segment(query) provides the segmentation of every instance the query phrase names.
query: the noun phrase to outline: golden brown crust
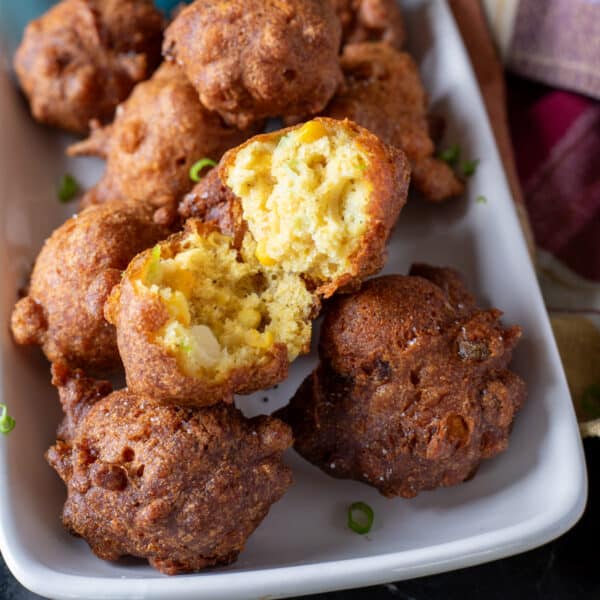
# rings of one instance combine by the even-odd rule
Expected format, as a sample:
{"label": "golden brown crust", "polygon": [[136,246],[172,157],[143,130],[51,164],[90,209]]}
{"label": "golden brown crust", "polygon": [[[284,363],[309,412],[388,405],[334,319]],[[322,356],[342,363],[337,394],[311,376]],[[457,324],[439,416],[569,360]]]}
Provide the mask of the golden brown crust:
{"label": "golden brown crust", "polygon": [[[385,246],[390,233],[406,200],[410,176],[409,166],[404,153],[397,148],[385,144],[374,134],[353,122],[346,119],[341,122],[325,117],[315,118],[327,127],[333,129],[342,127],[353,133],[355,143],[367,151],[371,160],[364,173],[366,179],[372,183],[372,193],[367,209],[370,220],[368,228],[361,238],[360,245],[352,257],[350,271],[333,281],[321,282],[312,282],[316,288],[316,294],[325,298],[332,296],[338,288],[354,288],[366,277],[377,272],[382,268],[385,256]],[[229,171],[233,166],[238,152],[253,142],[262,141],[268,142],[283,136],[302,126],[296,125],[275,132],[258,135],[225,153],[218,166],[218,174],[221,181],[227,181]],[[237,198],[231,190],[232,197]]]}
{"label": "golden brown crust", "polygon": [[236,0],[225,2],[214,0],[197,0],[180,12],[166,31],[163,49],[165,56],[181,65],[198,92],[204,106],[220,113],[227,122],[243,128],[254,121],[271,116],[315,114],[324,108],[342,79],[337,57],[341,35],[340,24],[329,2],[317,0]]}
{"label": "golden brown crust", "polygon": [[86,203],[91,204],[113,199],[127,199],[151,204],[157,207],[171,208],[174,217],[177,201],[195,185],[190,178],[190,169],[199,159],[206,158],[218,161],[224,152],[260,130],[261,124],[244,131],[226,126],[218,115],[207,110],[201,105],[195,90],[177,66],[164,63],[149,80],[138,85],[124,104],[119,106],[114,123],[102,129],[93,128],[90,138],[70,147],[68,153],[73,156],[84,155],[95,155],[107,158],[106,171],[100,182],[86,196]]}
{"label": "golden brown crust", "polygon": [[60,361],[74,367],[81,367],[95,371],[110,370],[120,364],[116,343],[115,329],[103,319],[103,304],[113,286],[119,282],[122,271],[136,253],[169,235],[168,229],[152,222],[152,209],[131,203],[106,203],[101,206],[90,208],[70,219],[55,231],[46,242],[35,262],[28,294],[16,304],[12,315],[11,326],[15,341],[20,344],[39,344],[51,362]]}
{"label": "golden brown crust", "polygon": [[405,42],[405,30],[403,17],[397,0],[331,0],[337,15],[342,25],[342,44],[379,41],[384,42],[400,50]]}
{"label": "golden brown crust", "polygon": [[354,296],[339,296],[330,303],[321,331],[319,366],[304,382],[288,406],[275,414],[293,426],[296,451],[334,477],[351,478],[370,484],[387,496],[412,497],[422,490],[459,483],[473,475],[482,459],[492,457],[506,448],[513,419],[525,399],[526,389],[524,382],[507,368],[521,333],[520,327],[505,328],[499,323],[500,310],[479,310],[455,271],[418,265],[411,276],[390,275],[370,280]]}
{"label": "golden brown crust", "polygon": [[14,65],[21,85],[29,99],[33,115],[37,120],[79,133],[86,133],[91,119],[109,121],[118,103],[125,99],[136,83],[147,78],[159,63],[164,19],[149,0],[63,0],[39,18],[29,23],[25,30],[23,40],[15,56]]}
{"label": "golden brown crust", "polygon": [[194,218],[206,223],[214,223],[222,233],[234,238],[234,246],[239,249],[247,229],[247,225],[243,218],[243,213],[240,202],[230,188],[223,184],[219,177],[217,168],[213,168],[182,200],[178,208],[178,214],[184,220]]}
{"label": "golden brown crust", "polygon": [[[247,394],[273,385],[283,380],[287,375],[289,364],[287,349],[284,344],[274,344],[259,363],[231,370],[225,379],[218,381],[213,378],[187,376],[180,368],[175,357],[154,342],[154,336],[169,319],[167,310],[156,296],[149,293],[142,296],[136,289],[134,281],[148,259],[149,250],[140,254],[131,262],[121,283],[113,291],[105,307],[105,314],[108,321],[116,326],[119,351],[126,371],[128,387],[131,391],[150,395],[164,402],[175,402],[179,405],[208,406],[221,401],[232,403],[234,393]],[[186,231],[175,234],[161,244],[161,257],[173,256],[178,250],[188,231],[192,230],[205,237],[216,227],[190,219],[186,225]]]}
{"label": "golden brown crust", "polygon": [[341,64],[344,75],[344,84],[325,110],[327,116],[339,119],[348,118],[367,128],[386,143],[402,149],[410,161],[412,169],[412,181],[419,192],[429,201],[438,202],[463,193],[465,187],[446,163],[434,158],[435,147],[430,137],[427,110],[427,96],[420,79],[417,67],[412,58],[406,53],[397,51],[385,43],[362,43],[345,46],[341,59]]}
{"label": "golden brown crust", "polygon": [[[291,470],[281,461],[282,452],[293,443],[289,427],[276,419],[264,416],[247,419],[234,407],[222,404],[210,408],[194,409],[162,405],[152,398],[121,390],[102,398],[104,382],[85,381],[76,373],[66,372],[57,382],[62,396],[69,396],[66,419],[73,425],[68,439],[61,439],[47,451],[46,458],[66,484],[68,495],[63,511],[63,522],[68,529],[86,540],[96,555],[109,561],[129,554],[147,559],[152,566],[167,574],[184,573],[235,561],[247,538],[265,517],[271,505],[281,497],[292,482]],[[86,408],[77,414],[77,396]]]}

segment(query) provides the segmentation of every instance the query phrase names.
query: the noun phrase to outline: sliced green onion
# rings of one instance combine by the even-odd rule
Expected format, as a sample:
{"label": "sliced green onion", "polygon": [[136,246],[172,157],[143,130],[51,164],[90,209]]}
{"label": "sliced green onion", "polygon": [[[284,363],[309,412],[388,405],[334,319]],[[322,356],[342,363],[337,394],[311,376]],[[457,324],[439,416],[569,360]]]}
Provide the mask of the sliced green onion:
{"label": "sliced green onion", "polygon": [[150,283],[154,283],[154,281],[157,277],[158,273],[160,260],[161,256],[161,248],[159,244],[156,244],[151,251],[151,256],[149,261],[147,265],[145,279]]}
{"label": "sliced green onion", "polygon": [[479,159],[472,160],[467,160],[462,163],[462,171],[463,175],[467,177],[472,176],[475,172],[479,163]]}
{"label": "sliced green onion", "polygon": [[476,199],[476,202],[482,204],[486,204],[487,202],[487,200],[486,196],[482,195],[478,195]]}
{"label": "sliced green onion", "polygon": [[185,341],[181,340],[178,344],[179,348],[184,352],[187,354],[191,354],[192,349],[191,345]]}
{"label": "sliced green onion", "polygon": [[189,176],[192,181],[197,182],[201,180],[200,172],[206,167],[212,167],[216,166],[216,162],[209,158],[202,158],[195,163],[190,169]]}
{"label": "sliced green onion", "polygon": [[371,529],[374,519],[374,511],[369,505],[363,502],[355,502],[348,507],[348,518],[347,523],[349,528],[355,532],[362,535],[367,534]]}
{"label": "sliced green onion", "polygon": [[0,433],[5,435],[9,433],[14,429],[15,425],[15,420],[8,414],[6,405],[0,403]]}
{"label": "sliced green onion", "polygon": [[459,144],[454,144],[446,149],[442,151],[438,154],[438,158],[445,162],[451,166],[454,166],[458,161],[460,157],[461,149]]}
{"label": "sliced green onion", "polygon": [[57,192],[58,198],[61,203],[66,203],[71,201],[78,193],[80,189],[79,183],[77,181],[73,176],[67,173],[62,176],[59,181]]}
{"label": "sliced green onion", "polygon": [[587,387],[584,391],[581,398],[581,404],[584,410],[590,418],[600,418],[600,384],[594,383]]}

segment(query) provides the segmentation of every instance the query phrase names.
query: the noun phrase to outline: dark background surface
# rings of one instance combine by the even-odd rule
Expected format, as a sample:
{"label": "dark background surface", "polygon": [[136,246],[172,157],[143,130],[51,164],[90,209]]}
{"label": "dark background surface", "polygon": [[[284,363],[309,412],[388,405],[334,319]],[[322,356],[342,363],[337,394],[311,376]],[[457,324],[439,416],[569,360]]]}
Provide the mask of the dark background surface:
{"label": "dark background surface", "polygon": [[[466,600],[472,598],[483,598],[487,600],[561,600],[600,599],[600,439],[586,439],[584,443],[589,481],[589,496],[585,514],[576,526],[560,538],[542,547],[526,553],[472,568],[387,585],[308,596],[307,600]],[[12,576],[0,558],[0,600],[32,600],[40,597],[24,589]],[[555,485],[560,486],[561,482],[556,480]]]}

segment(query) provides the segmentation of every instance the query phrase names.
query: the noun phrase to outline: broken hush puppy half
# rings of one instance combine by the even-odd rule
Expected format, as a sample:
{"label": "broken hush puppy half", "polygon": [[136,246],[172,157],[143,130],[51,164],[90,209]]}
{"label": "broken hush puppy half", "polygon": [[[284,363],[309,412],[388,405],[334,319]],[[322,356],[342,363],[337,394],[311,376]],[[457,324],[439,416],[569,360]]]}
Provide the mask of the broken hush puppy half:
{"label": "broken hush puppy half", "polygon": [[330,297],[339,287],[356,287],[363,278],[381,269],[386,240],[407,197],[408,165],[402,152],[387,146],[369,132],[348,121],[318,119],[296,127],[256,137],[223,156],[218,175],[231,192],[227,197],[239,207],[239,222],[233,228],[243,230],[243,237],[219,229],[218,224],[189,219],[185,230],[135,257],[104,307],[107,319],[117,326],[118,345],[125,366],[129,388],[168,401],[203,406],[230,399],[233,393],[247,394],[285,379],[290,362],[310,348],[312,321],[319,312],[321,298]]}

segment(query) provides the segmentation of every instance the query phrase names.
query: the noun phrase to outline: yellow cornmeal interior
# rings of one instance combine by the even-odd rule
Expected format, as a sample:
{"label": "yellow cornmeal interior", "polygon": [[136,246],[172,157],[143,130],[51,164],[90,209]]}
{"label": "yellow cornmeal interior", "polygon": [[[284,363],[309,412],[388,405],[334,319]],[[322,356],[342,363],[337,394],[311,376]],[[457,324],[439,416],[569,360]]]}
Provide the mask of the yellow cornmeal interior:
{"label": "yellow cornmeal interior", "polygon": [[153,249],[138,282],[148,292],[160,297],[170,316],[169,320],[156,334],[154,340],[175,356],[182,371],[189,376],[205,376],[217,381],[226,378],[231,369],[260,364],[275,343],[283,343],[287,347],[289,361],[294,360],[310,342],[311,328],[309,317],[314,300],[300,277],[280,271],[269,272],[256,260],[240,262],[229,237],[214,232],[205,237],[193,232],[186,236],[178,252],[171,258],[162,258],[160,245]]}
{"label": "yellow cornmeal interior", "polygon": [[256,243],[256,258],[265,266],[279,266],[285,271],[308,274],[313,280],[320,281],[334,279],[346,273],[353,273],[349,258],[356,249],[367,226],[368,218],[366,211],[372,188],[371,183],[363,176],[370,162],[369,153],[354,140],[355,133],[343,126],[333,128],[318,120],[314,120],[271,141],[260,140],[252,142],[236,153],[234,162],[228,169],[225,182],[241,200],[243,216]]}

